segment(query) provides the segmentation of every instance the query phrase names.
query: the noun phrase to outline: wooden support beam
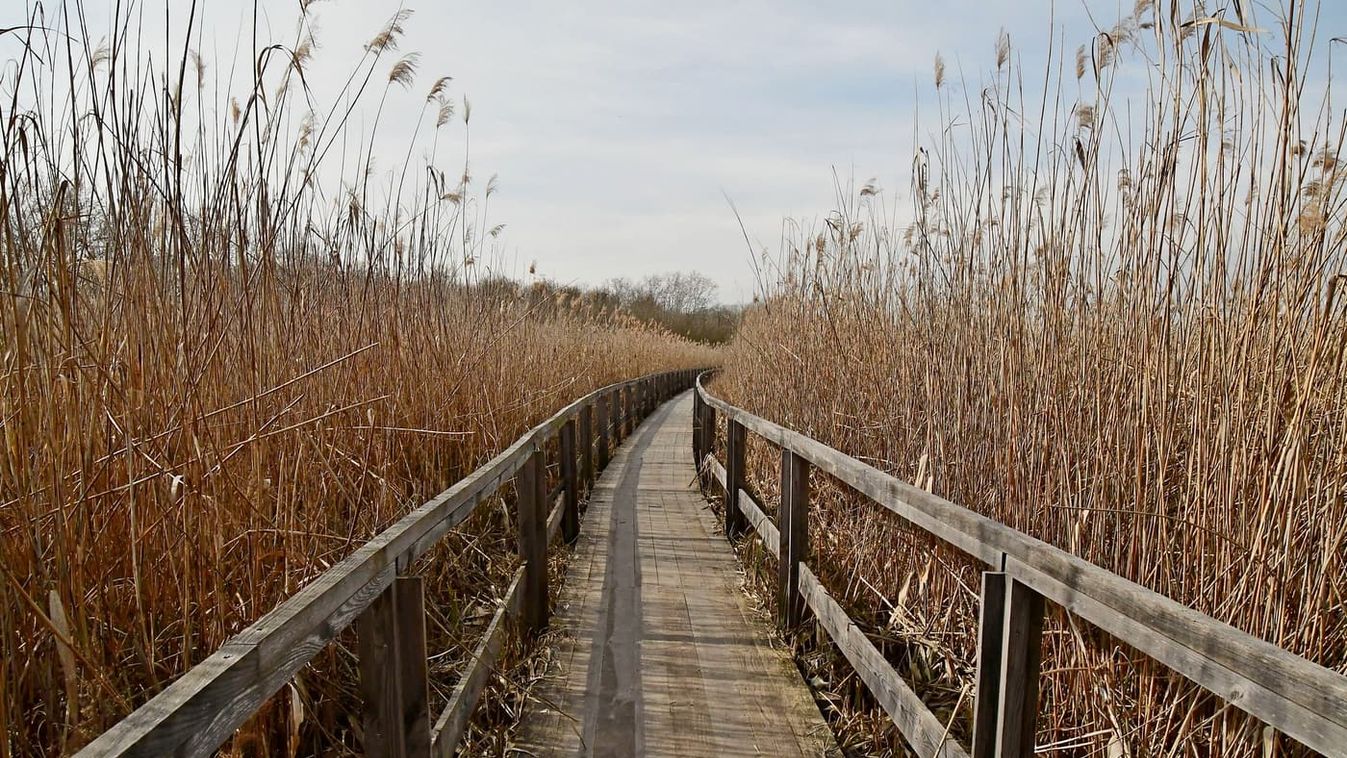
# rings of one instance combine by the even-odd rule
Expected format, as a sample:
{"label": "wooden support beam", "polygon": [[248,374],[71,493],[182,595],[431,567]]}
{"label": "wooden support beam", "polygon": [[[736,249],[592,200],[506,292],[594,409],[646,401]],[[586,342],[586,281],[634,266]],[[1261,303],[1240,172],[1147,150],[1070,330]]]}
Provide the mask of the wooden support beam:
{"label": "wooden support beam", "polygon": [[996,758],[997,719],[1002,661],[1002,648],[1007,578],[1005,572],[983,572],[982,579],[977,664],[977,671],[971,756],[975,758]]}
{"label": "wooden support beam", "polygon": [[625,389],[623,416],[625,425],[624,432],[624,438],[628,437],[635,429],[638,423],[634,416],[635,411],[634,392],[633,386],[629,385]]}
{"label": "wooden support beam", "polygon": [[781,487],[782,499],[778,514],[780,542],[778,569],[778,606],[782,628],[790,629],[800,624],[804,618],[805,602],[799,587],[799,565],[808,556],[808,526],[807,522],[809,461],[784,448],[781,457]]}
{"label": "wooden support beam", "polygon": [[423,583],[421,577],[398,577],[357,619],[357,648],[363,709],[364,750],[366,755],[378,758],[428,758],[431,748]]}
{"label": "wooden support beam", "polygon": [[730,418],[727,423],[725,503],[725,522],[724,526],[727,537],[734,537],[741,533],[745,526],[745,518],[740,506],[740,494],[745,478],[744,474],[746,438],[746,431],[742,425]]}
{"label": "wooden support beam", "polygon": [[595,400],[597,435],[597,460],[599,470],[605,469],[609,463],[610,455],[610,447],[611,427],[610,423],[611,409],[610,396],[602,395]]}
{"label": "wooden support beam", "polygon": [[702,403],[702,419],[700,427],[700,455],[697,461],[698,469],[701,473],[700,483],[703,492],[710,488],[712,481],[709,470],[706,466],[706,456],[714,454],[714,445],[716,433],[716,410],[708,404]]}
{"label": "wooden support beam", "polygon": [[701,446],[701,428],[703,420],[702,406],[703,402],[700,394],[694,393],[692,419],[692,453],[694,465],[699,469],[702,457]]}
{"label": "wooden support beam", "polygon": [[547,494],[545,462],[541,451],[534,451],[516,479],[519,546],[519,553],[523,562],[524,570],[521,592],[520,621],[526,634],[535,634],[546,628],[548,621],[547,535],[545,520],[547,515]]}
{"label": "wooden support beam", "polygon": [[580,478],[587,490],[592,488],[595,476],[594,459],[594,405],[584,405],[579,412],[578,435],[578,442],[580,453]]}
{"label": "wooden support beam", "polygon": [[562,538],[568,543],[572,543],[579,536],[579,483],[577,473],[576,422],[572,418],[561,427],[559,443],[560,467],[564,498],[562,522]]}
{"label": "wooden support beam", "polygon": [[800,564],[800,590],[814,616],[898,729],[913,751],[908,754],[932,758],[969,758],[967,754],[949,732],[948,726],[935,716],[868,638],[865,633],[824,589],[807,564]]}
{"label": "wooden support beam", "polygon": [[1044,613],[1044,601],[1041,595],[1028,586],[1014,579],[1009,579],[1006,583],[998,699],[997,758],[1028,758],[1034,755],[1034,749],[1040,669],[1042,624]]}

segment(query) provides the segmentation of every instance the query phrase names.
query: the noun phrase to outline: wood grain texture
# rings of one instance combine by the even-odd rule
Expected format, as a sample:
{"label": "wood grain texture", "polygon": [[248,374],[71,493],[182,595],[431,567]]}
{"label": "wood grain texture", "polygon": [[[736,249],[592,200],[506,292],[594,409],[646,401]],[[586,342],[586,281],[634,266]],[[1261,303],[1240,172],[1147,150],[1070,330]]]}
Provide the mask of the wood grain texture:
{"label": "wood grain texture", "polygon": [[777,446],[791,450],[883,507],[998,570],[1005,556],[1008,573],[1076,614],[1308,747],[1331,755],[1347,746],[1347,676],[1337,673],[1176,602],[1073,555],[893,477],[826,445],[728,404],[706,392],[699,377],[697,391],[705,403]]}
{"label": "wood grain texture", "polygon": [[766,620],[749,609],[732,549],[718,535],[719,523],[695,488],[690,445],[690,394],[656,410],[621,449],[596,484],[568,570],[552,628],[559,639],[551,664],[525,714],[519,749],[535,755],[709,756],[730,755],[811,756],[838,754],[827,727],[787,653],[772,646]]}
{"label": "wood grain texture", "polygon": [[822,586],[807,565],[800,565],[801,591],[818,621],[827,632],[829,637],[848,660],[907,741],[920,757],[937,756],[941,758],[964,758],[968,755],[894,669],[879,651]]}
{"label": "wood grain texture", "polygon": [[742,532],[745,523],[740,506],[740,492],[745,482],[745,466],[746,432],[742,424],[730,419],[727,423],[725,476],[722,485],[726,494],[725,507],[726,517],[724,527],[726,535],[732,538]]}
{"label": "wood grain texture", "polygon": [[776,526],[747,491],[740,490],[739,506],[744,516],[752,525],[765,549],[779,560],[780,538],[779,532]]}
{"label": "wood grain texture", "polygon": [[977,660],[977,675],[974,711],[973,736],[971,753],[974,758],[995,758],[1001,672],[1006,586],[1005,572],[983,572],[982,579]]}
{"label": "wood grain texture", "polygon": [[597,419],[597,447],[596,451],[598,470],[606,468],[609,462],[611,433],[610,408],[609,398],[605,395],[601,395],[595,401],[595,408]]}
{"label": "wood grain texture", "polygon": [[1005,583],[1005,594],[1000,652],[1001,657],[996,730],[997,756],[1004,758],[1031,758],[1034,754],[1035,729],[1038,712],[1038,696],[1044,608],[1043,596],[1024,584],[1009,578]]}
{"label": "wood grain texture", "polygon": [[522,468],[516,482],[516,494],[518,550],[523,566],[522,594],[520,618],[523,629],[529,634],[536,634],[547,627],[549,606],[548,597],[547,554],[548,545],[545,502],[548,502],[543,454],[540,450],[531,456],[527,465]]}
{"label": "wood grain texture", "polygon": [[576,421],[570,420],[560,430],[559,444],[560,466],[565,508],[563,513],[562,526],[563,539],[571,543],[578,536],[579,526],[579,517],[580,489],[577,466]]}
{"label": "wood grain texture", "polygon": [[357,650],[360,692],[362,700],[363,748],[365,755],[371,758],[405,758],[404,735],[400,733],[402,691],[397,648],[397,609],[394,591],[391,586],[369,606],[357,621]]}
{"label": "wood grain texture", "polygon": [[578,424],[578,442],[580,453],[580,469],[579,476],[586,490],[592,486],[595,471],[594,464],[594,404],[590,403],[580,408]]}
{"label": "wood grain texture", "polygon": [[396,611],[395,649],[397,654],[400,720],[396,725],[402,733],[403,755],[407,758],[429,758],[431,749],[428,671],[424,598],[424,579],[419,576],[397,577],[390,589],[394,596]]}
{"label": "wood grain texture", "polygon": [[782,501],[778,510],[779,547],[778,564],[778,612],[781,625],[788,630],[797,626],[803,621],[806,604],[799,590],[799,565],[807,559],[809,550],[808,510],[809,492],[809,463],[802,457],[788,450],[782,449],[780,469]]}

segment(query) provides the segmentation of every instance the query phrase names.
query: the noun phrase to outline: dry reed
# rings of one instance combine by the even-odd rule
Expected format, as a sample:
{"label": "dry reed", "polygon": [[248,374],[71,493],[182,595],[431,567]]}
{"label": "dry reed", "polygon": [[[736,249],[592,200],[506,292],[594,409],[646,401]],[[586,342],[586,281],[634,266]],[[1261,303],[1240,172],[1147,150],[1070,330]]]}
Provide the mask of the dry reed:
{"label": "dry reed", "polygon": [[[747,312],[715,389],[731,400],[1330,668],[1347,673],[1347,316],[1341,147],[1344,124],[1313,56],[1315,5],[1296,2],[1257,24],[1247,2],[1217,16],[1143,0],[1133,14],[1083,48],[1068,79],[1064,51],[1056,48],[1040,93],[1027,86],[1005,38],[997,39],[995,73],[963,97],[936,67],[939,124],[916,152],[910,211],[898,214],[872,185],[847,196],[817,230],[792,239],[761,305]],[[956,713],[954,734],[966,736],[979,576],[973,564],[819,476],[811,539],[826,582],[888,647],[889,655],[942,717]],[[1300,748],[1086,624],[1054,611],[1048,621],[1038,745],[1052,755],[1264,756],[1301,754]],[[902,754],[904,747],[837,668],[844,738],[866,754]],[[751,456],[761,490],[772,501],[776,459],[763,449]]]}
{"label": "dry reed", "polygon": [[[406,510],[461,476],[572,398],[620,378],[711,361],[708,351],[579,298],[562,303],[543,287],[520,288],[482,273],[501,230],[486,219],[494,182],[478,189],[462,156],[447,170],[441,146],[466,142],[468,107],[457,122],[444,77],[430,86],[406,160],[385,177],[374,170],[375,141],[347,125],[363,102],[377,100],[375,119],[416,80],[416,57],[391,60],[408,17],[400,12],[355,58],[346,87],[325,112],[312,98],[304,75],[315,47],[307,3],[293,42],[255,48],[238,97],[185,45],[166,69],[149,66],[135,38],[136,16],[123,10],[111,48],[89,45],[82,6],[75,2],[50,13],[35,5],[27,24],[4,30],[20,51],[0,79],[0,300],[0,430],[0,756],[68,753],[83,744]],[[454,532],[428,563],[436,697],[441,701],[513,559],[509,512],[502,501]],[[235,754],[274,755],[357,750],[350,639],[329,648],[232,742]]]}

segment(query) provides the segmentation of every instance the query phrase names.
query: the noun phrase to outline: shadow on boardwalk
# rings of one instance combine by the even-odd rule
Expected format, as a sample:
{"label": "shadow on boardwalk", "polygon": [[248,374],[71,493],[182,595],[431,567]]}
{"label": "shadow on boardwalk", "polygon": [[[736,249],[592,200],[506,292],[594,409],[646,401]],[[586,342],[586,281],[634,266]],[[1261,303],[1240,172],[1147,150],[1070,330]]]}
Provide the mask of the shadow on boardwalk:
{"label": "shadow on boardwalk", "polygon": [[731,546],[717,534],[715,521],[695,487],[691,448],[691,393],[687,393],[659,409],[620,450],[595,487],[553,624],[560,634],[555,657],[524,720],[520,748],[534,755],[663,756],[773,755],[813,756],[838,754],[830,731],[786,652],[771,646],[768,627],[747,608]]}

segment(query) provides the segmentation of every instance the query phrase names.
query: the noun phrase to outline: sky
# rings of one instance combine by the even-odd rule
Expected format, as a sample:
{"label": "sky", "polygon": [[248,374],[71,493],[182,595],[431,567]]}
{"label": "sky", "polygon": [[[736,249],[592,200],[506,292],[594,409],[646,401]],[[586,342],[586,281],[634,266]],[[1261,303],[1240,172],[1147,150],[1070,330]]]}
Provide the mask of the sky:
{"label": "sky", "polygon": [[[365,44],[400,7],[412,10],[398,53],[420,53],[418,82],[407,92],[392,91],[378,128],[379,159],[400,164],[427,87],[439,75],[451,75],[453,95],[471,100],[470,153],[475,177],[498,176],[499,191],[490,206],[491,223],[506,223],[499,266],[516,276],[535,263],[539,274],[566,283],[591,284],[673,270],[698,271],[717,281],[724,302],[747,302],[755,292],[754,251],[776,249],[784,218],[818,219],[837,205],[836,183],[877,181],[891,204],[904,204],[916,137],[931,128],[933,59],[942,54],[955,97],[965,77],[973,91],[994,66],[995,42],[1003,29],[1010,37],[1013,56],[1031,76],[1042,71],[1053,35],[1070,51],[1132,10],[1132,0],[858,0],[846,3],[751,0],[652,2],[633,0],[448,2],[323,0],[311,6],[319,47],[307,74],[316,92],[336,91]],[[200,0],[197,43],[209,65],[224,66],[250,32],[253,4]],[[290,42],[299,16],[298,0],[258,0],[263,41]],[[166,14],[183,26],[191,0],[139,0],[151,25]],[[1347,13],[1331,0],[1324,26],[1329,35],[1347,34]],[[92,27],[107,10],[115,0],[88,3]],[[357,113],[356,128],[370,128],[372,113]],[[1275,22],[1266,9],[1257,21]]]}

